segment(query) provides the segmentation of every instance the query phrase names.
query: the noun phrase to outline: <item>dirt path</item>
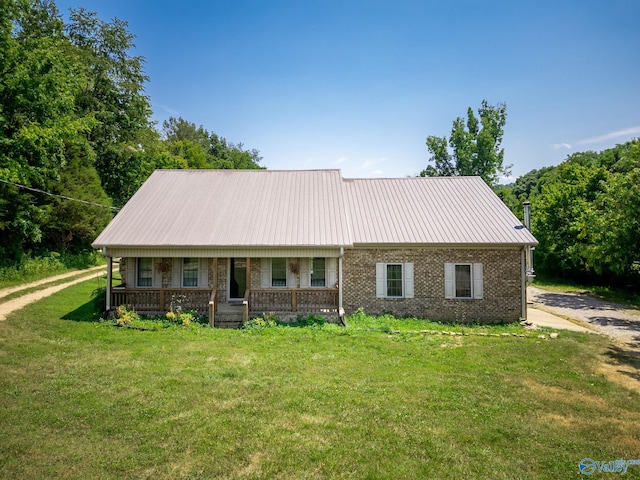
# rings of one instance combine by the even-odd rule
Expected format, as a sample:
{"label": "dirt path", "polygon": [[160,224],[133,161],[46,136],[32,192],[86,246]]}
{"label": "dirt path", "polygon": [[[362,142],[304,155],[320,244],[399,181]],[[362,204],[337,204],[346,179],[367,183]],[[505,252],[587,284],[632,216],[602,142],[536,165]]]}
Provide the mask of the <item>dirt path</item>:
{"label": "dirt path", "polygon": [[106,270],[106,266],[99,266],[83,271],[77,271],[51,277],[27,284],[0,290],[0,298],[8,295],[12,293],[44,285],[66,278],[76,276],[85,272],[90,272],[86,274],[67,282],[45,288],[23,295],[0,304],[0,321],[4,320],[9,313],[18,310],[31,303],[51,295],[72,285],[94,278],[104,275]]}
{"label": "dirt path", "polygon": [[22,290],[34,288],[43,285],[79,275],[86,272],[87,273],[106,269],[105,264],[100,266],[92,267],[85,270],[78,270],[57,275],[29,283],[0,289],[0,299],[11,294]]}

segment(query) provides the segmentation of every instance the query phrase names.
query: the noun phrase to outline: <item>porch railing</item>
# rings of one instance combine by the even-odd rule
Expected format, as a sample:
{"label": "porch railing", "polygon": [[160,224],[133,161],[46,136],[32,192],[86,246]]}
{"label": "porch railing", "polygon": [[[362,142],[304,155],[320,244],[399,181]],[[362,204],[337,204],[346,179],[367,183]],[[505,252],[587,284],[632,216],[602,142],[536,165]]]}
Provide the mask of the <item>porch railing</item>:
{"label": "porch railing", "polygon": [[136,311],[143,312],[165,312],[172,308],[176,308],[181,305],[182,310],[195,310],[202,314],[208,314],[209,310],[209,303],[212,292],[207,289],[169,288],[154,289],[134,288],[118,289],[116,286],[111,293],[111,305],[115,307],[122,305],[132,305]]}
{"label": "porch railing", "polygon": [[338,306],[338,289],[299,289],[251,289],[249,296],[249,309],[252,311],[259,311],[312,312],[319,312],[327,310],[336,311]]}

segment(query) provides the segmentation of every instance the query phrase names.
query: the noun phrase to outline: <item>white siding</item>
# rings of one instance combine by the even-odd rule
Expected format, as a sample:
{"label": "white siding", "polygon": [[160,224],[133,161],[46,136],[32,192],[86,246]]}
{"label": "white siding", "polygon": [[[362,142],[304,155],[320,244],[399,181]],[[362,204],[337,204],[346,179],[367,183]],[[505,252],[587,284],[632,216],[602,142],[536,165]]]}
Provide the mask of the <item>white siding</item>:
{"label": "white siding", "polygon": [[310,259],[305,257],[306,258],[300,258],[300,288],[310,288]]}

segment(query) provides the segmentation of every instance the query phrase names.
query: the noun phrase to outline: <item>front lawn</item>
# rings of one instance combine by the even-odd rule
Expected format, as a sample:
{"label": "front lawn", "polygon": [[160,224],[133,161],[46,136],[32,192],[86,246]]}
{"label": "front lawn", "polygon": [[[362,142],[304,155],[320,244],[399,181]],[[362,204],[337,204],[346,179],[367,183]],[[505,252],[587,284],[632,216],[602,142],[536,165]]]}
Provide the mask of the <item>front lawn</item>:
{"label": "front lawn", "polygon": [[[254,329],[242,331],[173,326],[148,332],[91,322],[91,308],[86,303],[97,281],[79,284],[10,316],[0,327],[0,478],[311,478],[580,478],[578,464],[585,456],[600,461],[640,458],[640,396],[595,373],[608,344],[601,336],[562,332],[558,339],[540,339],[536,334],[518,338],[519,327],[478,327],[477,333],[498,332],[504,337],[421,334],[410,330],[460,330],[411,320],[400,334],[402,321],[354,319],[348,328],[331,325]],[[626,478],[640,477],[640,465],[630,465]]]}

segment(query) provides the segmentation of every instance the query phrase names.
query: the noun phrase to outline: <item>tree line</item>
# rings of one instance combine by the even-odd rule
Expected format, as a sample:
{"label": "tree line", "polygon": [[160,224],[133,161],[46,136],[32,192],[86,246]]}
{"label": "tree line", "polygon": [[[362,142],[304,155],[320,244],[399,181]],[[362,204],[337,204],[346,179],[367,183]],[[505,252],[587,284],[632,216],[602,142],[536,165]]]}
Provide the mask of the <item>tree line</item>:
{"label": "tree line", "polygon": [[523,201],[531,201],[531,230],[540,243],[534,254],[536,272],[544,277],[570,279],[578,282],[636,289],[640,288],[640,139],[634,140],[600,152],[587,151],[572,154],[559,165],[531,171],[520,177],[512,185],[502,186],[498,181],[500,176],[508,176],[510,167],[504,164],[504,150],[501,146],[506,120],[506,104],[490,105],[485,99],[476,113],[469,107],[466,118],[459,117],[454,121],[449,137],[428,136],[426,142],[431,164],[419,175],[424,176],[478,175],[482,177],[514,213],[523,221]]}
{"label": "tree line", "polygon": [[531,230],[540,243],[535,252],[535,268],[540,274],[550,277],[565,278],[584,283],[591,283],[636,289],[640,288],[640,138],[600,152],[587,151],[571,154],[559,165],[531,171],[517,179],[513,184],[498,189],[497,193],[514,212],[521,216],[522,202],[528,199],[531,203]]}
{"label": "tree line", "polygon": [[128,23],[117,19],[107,22],[83,8],[71,9],[68,22],[64,21],[53,0],[7,0],[0,3],[0,257],[5,263],[18,261],[26,252],[77,252],[89,248],[91,242],[112,218],[113,212],[124,204],[156,168],[261,168],[258,150],[249,150],[182,118],[169,118],[158,132],[151,118],[151,104],[145,92],[144,58],[132,54],[134,37],[128,30]]}

